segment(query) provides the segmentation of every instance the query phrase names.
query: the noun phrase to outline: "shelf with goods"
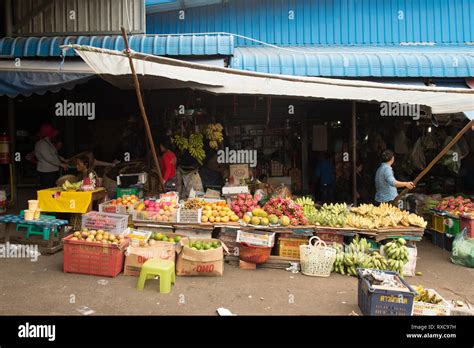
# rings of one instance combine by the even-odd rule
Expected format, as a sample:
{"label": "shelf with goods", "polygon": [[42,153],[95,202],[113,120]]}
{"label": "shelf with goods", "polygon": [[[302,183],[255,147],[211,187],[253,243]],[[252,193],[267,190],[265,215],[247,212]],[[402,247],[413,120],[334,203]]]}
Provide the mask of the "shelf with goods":
{"label": "shelf with goods", "polygon": [[[226,145],[233,149],[239,150],[248,149],[257,150],[259,159],[257,167],[254,171],[254,177],[267,176],[284,176],[287,171],[280,167],[277,168],[273,162],[277,162],[288,168],[291,164],[286,155],[291,149],[288,139],[290,135],[290,130],[286,128],[273,128],[267,129],[265,125],[260,124],[256,125],[231,125],[227,127]],[[266,157],[266,160],[262,159]]]}

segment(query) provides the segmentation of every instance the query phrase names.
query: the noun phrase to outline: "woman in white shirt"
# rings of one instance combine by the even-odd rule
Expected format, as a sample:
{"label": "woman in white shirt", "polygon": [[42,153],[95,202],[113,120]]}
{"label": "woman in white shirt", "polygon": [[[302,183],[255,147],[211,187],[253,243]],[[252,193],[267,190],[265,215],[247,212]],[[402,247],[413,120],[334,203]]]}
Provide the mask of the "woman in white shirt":
{"label": "woman in white shirt", "polygon": [[56,186],[56,181],[59,177],[59,171],[61,167],[66,170],[68,166],[57,153],[57,149],[51,141],[58,135],[59,131],[49,124],[44,124],[40,127],[39,136],[40,140],[37,141],[35,145],[35,155],[38,161],[37,168],[41,189],[51,188]]}

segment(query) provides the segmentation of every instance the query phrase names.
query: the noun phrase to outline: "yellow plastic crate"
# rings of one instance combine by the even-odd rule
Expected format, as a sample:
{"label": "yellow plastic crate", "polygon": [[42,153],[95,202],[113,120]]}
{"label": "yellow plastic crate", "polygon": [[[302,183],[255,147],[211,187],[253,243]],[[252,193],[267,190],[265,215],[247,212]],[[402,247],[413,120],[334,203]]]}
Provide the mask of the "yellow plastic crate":
{"label": "yellow plastic crate", "polygon": [[444,222],[444,216],[436,214],[433,214],[432,217],[432,230],[436,231],[440,233],[444,233],[446,229],[446,226]]}
{"label": "yellow plastic crate", "polygon": [[300,255],[300,251],[299,246],[308,243],[308,239],[290,238],[279,238],[279,256],[289,258],[298,259],[299,261]]}

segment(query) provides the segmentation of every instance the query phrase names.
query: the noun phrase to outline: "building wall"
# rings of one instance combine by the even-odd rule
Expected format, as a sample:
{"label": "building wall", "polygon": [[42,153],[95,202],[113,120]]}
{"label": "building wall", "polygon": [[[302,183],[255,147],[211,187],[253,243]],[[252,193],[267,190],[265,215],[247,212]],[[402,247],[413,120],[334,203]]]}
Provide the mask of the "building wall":
{"label": "building wall", "polygon": [[[474,0],[230,0],[222,4],[186,9],[183,20],[180,11],[172,11],[147,15],[147,34],[176,33],[228,32],[249,37],[273,44],[282,45],[332,45],[355,44],[396,44],[408,42],[432,42],[443,44],[474,42]],[[255,44],[240,38],[236,41],[238,46]]]}
{"label": "building wall", "polygon": [[13,36],[37,36],[60,35],[120,34],[121,25],[135,33],[145,33],[145,7],[144,0],[53,0],[51,5],[43,8],[39,13],[33,16],[29,16],[36,9],[41,8],[42,1],[36,0],[13,0],[13,26],[17,25],[26,19],[25,24],[13,31]]}

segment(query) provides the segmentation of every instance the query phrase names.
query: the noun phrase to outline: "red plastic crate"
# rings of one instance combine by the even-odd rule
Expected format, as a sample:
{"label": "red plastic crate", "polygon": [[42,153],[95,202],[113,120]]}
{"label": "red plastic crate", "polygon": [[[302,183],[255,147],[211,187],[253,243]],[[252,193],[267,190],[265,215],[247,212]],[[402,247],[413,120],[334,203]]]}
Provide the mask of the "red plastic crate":
{"label": "red plastic crate", "polygon": [[126,237],[124,243],[120,246],[112,244],[100,244],[82,241],[71,240],[73,235],[63,238],[64,248],[64,272],[69,273],[77,273],[102,276],[115,277],[123,270],[124,260],[124,252],[130,241]]}

